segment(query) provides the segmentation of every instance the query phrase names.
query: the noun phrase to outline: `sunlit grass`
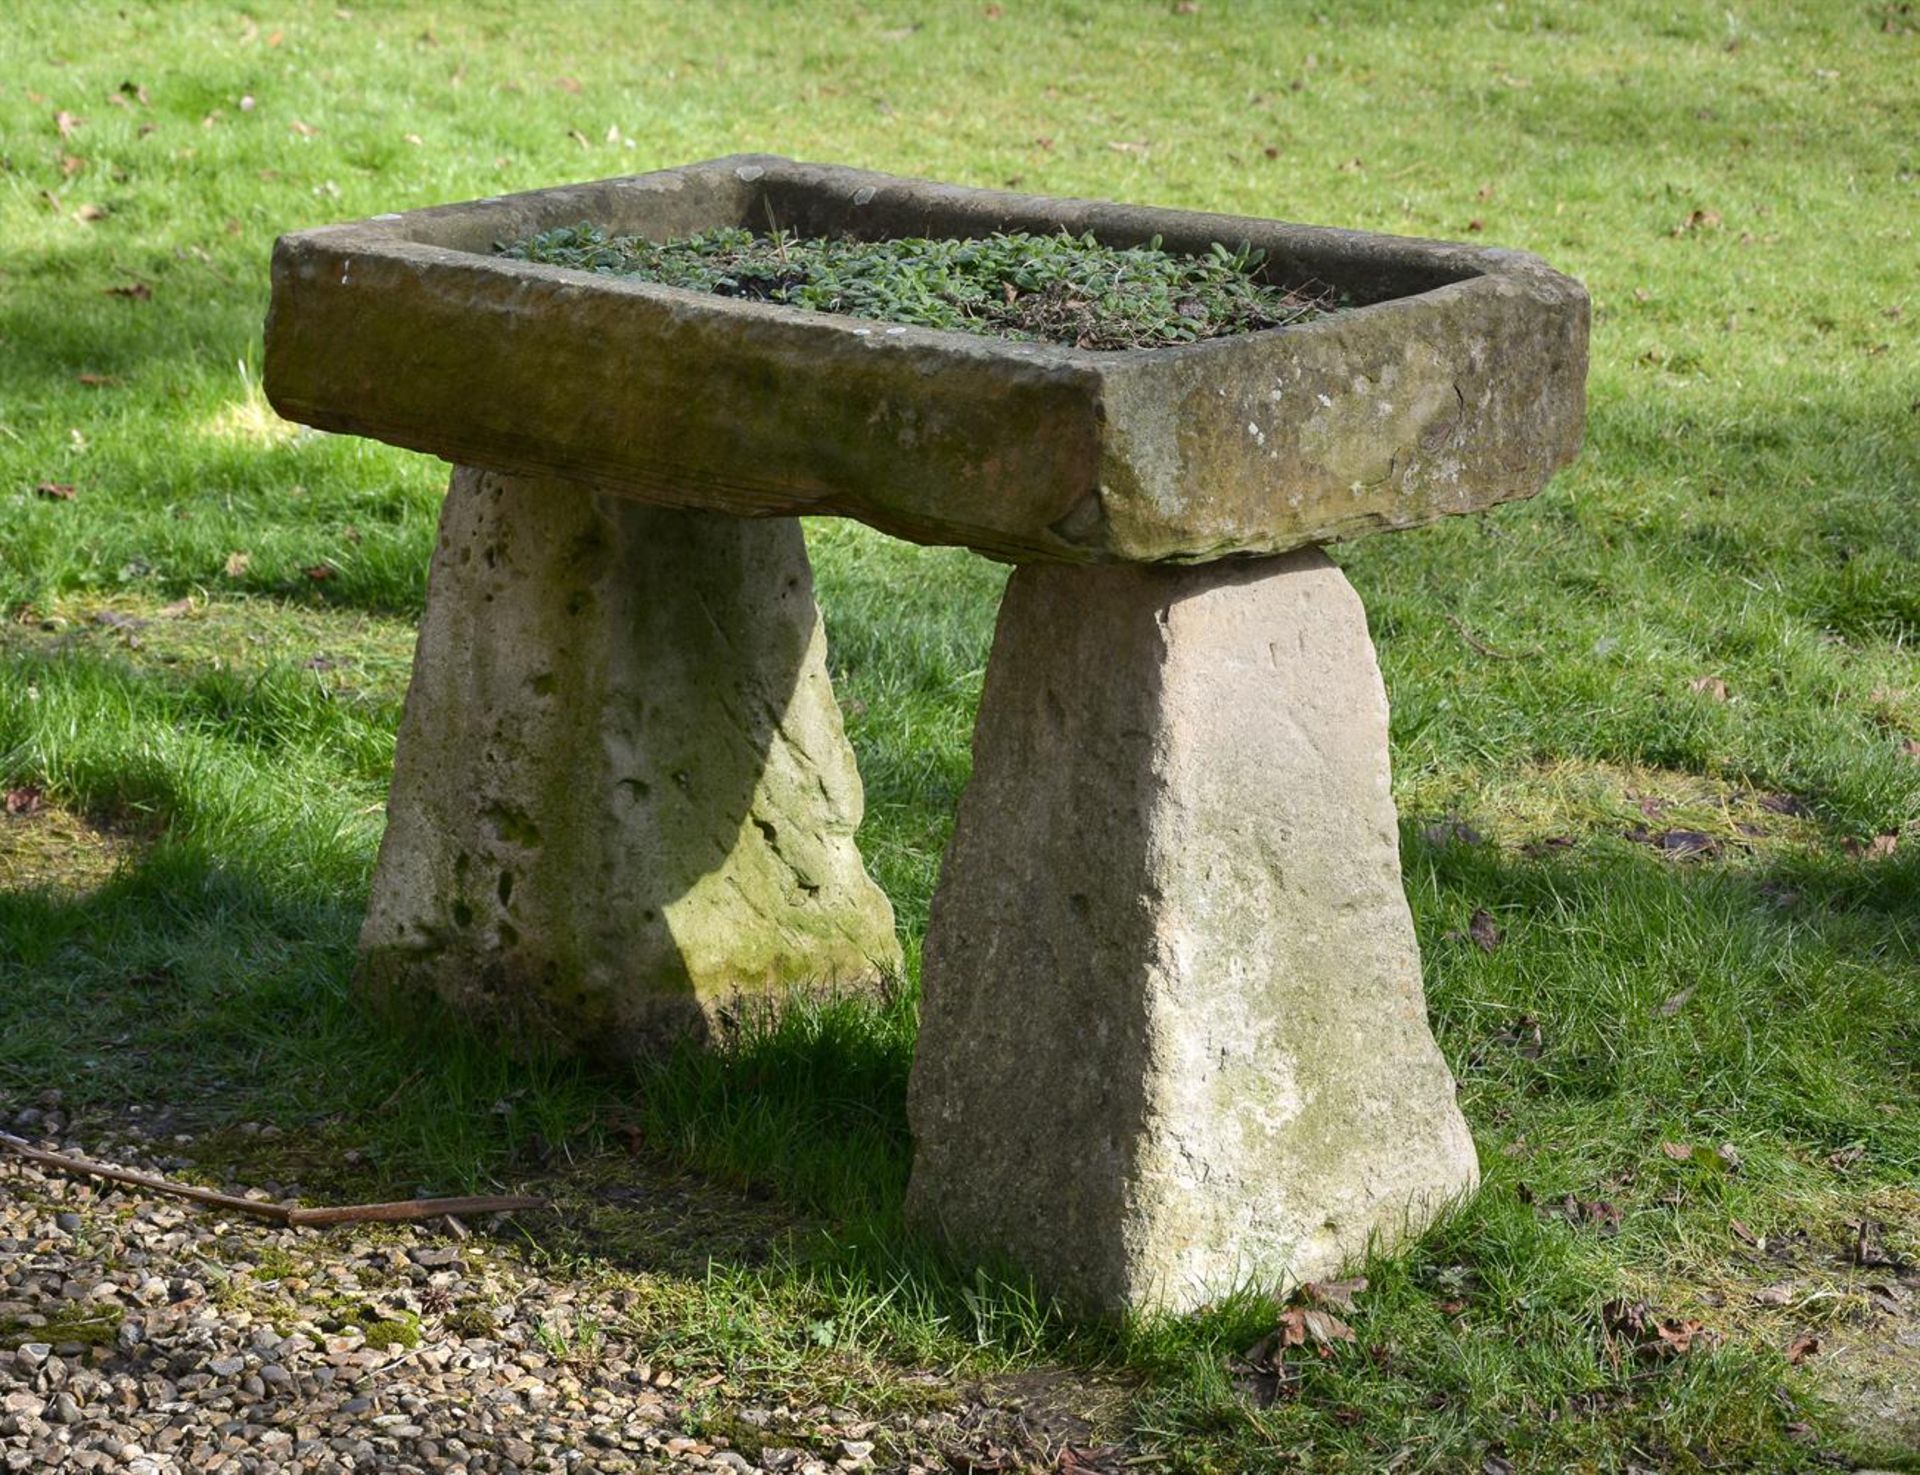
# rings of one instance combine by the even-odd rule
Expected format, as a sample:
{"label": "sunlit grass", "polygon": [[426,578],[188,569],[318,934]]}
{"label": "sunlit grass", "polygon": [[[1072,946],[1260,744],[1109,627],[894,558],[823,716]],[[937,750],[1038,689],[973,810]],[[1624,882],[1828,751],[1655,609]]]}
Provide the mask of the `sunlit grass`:
{"label": "sunlit grass", "polygon": [[[303,1183],[406,1190],[559,1176],[572,1208],[540,1241],[568,1274],[620,1276],[637,1298],[622,1336],[808,1399],[913,1399],[912,1367],[1103,1369],[1121,1391],[1113,1428],[1179,1470],[1617,1470],[1802,1467],[1843,1442],[1782,1356],[1793,1331],[1835,1325],[1861,1299],[1836,1238],[1864,1216],[1912,1253],[1920,1161],[1920,570],[1915,32],[1891,6],[1447,4],[899,4],[58,6],[27,0],[0,31],[0,786],[41,788],[49,818],[0,821],[0,1098],[60,1088],[78,1105],[169,1100],[219,1124],[270,1117],[301,1127]],[[1304,1361],[1294,1395],[1263,1408],[1234,1387],[1231,1363],[1273,1320],[1256,1296],[1185,1322],[1074,1329],[1005,1277],[962,1274],[899,1227],[914,993],[770,1017],[727,1048],[610,1076],[551,1058],[513,1059],[441,1022],[404,1037],[373,1026],[346,991],[445,467],[356,439],[288,432],[263,404],[256,373],[271,238],[297,226],[682,162],[747,147],[945,178],[1517,245],[1586,280],[1595,300],[1590,434],[1582,460],[1528,506],[1336,551],[1367,602],[1391,692],[1404,856],[1434,1018],[1482,1153],[1481,1197],[1402,1256],[1370,1264],[1352,1349]],[[913,960],[958,791],[1002,567],[828,522],[809,526],[838,690],[868,789],[863,851],[894,900]],[[1667,1364],[1620,1363],[1601,1308],[1620,1296],[1709,1322],[1723,1345]],[[694,1172],[719,1186],[682,1228],[594,1199],[596,1174]],[[1739,1296],[1775,1271],[1729,1225],[1764,1239],[1806,1233],[1802,1304],[1757,1309]],[[1664,1143],[1735,1144],[1737,1174],[1667,1157]],[[1569,1195],[1620,1211],[1611,1233],[1555,1209]],[[242,1174],[278,1171],[250,1138],[226,1158]],[[1671,830],[1709,835],[1713,854],[1659,850]],[[1492,953],[1471,932],[1480,910],[1499,928]]]}

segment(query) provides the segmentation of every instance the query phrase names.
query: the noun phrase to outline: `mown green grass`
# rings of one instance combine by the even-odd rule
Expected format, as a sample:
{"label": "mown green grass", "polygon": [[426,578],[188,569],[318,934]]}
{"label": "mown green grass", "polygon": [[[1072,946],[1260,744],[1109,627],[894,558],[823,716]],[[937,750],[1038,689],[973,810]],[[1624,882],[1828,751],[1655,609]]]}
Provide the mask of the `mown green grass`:
{"label": "mown green grass", "polygon": [[[648,7],[25,4],[0,35],[0,782],[41,785],[65,828],[0,827],[0,1094],[190,1106],[210,1125],[272,1116],[396,1188],[518,1180],[570,1155],[597,1171],[633,1126],[670,1161],[773,1194],[795,1236],[770,1256],[717,1229],[710,1273],[675,1270],[644,1235],[540,1229],[578,1273],[637,1276],[633,1333],[689,1362],[726,1362],[763,1384],[889,1399],[909,1365],[1106,1367],[1130,1380],[1124,1431],[1176,1469],[1465,1469],[1794,1468],[1840,1446],[1916,1467],[1912,1451],[1852,1447],[1781,1355],[1792,1334],[1848,1309],[1755,1312],[1744,1291],[1789,1272],[1753,1262],[1729,1228],[1810,1236],[1803,1276],[1829,1276],[1847,1222],[1874,1216],[1913,1254],[1920,1129],[1920,579],[1918,32],[1899,5],[1276,5],[1111,3]],[[630,1080],[505,1056],[452,1030],[398,1038],[359,1015],[344,993],[444,468],[380,446],[292,431],[266,413],[257,382],[269,242],[283,228],[661,165],[751,147],[948,178],[1514,244],[1584,278],[1596,300],[1590,430],[1584,459],[1529,506],[1338,552],[1370,607],[1391,691],[1405,858],[1437,1032],[1458,1074],[1487,1177],[1479,1199],[1402,1256],[1370,1265],[1353,1348],[1306,1360],[1294,1395],[1262,1408],[1235,1392],[1228,1362],[1273,1322],[1251,1295],[1191,1322],[1073,1330],[1012,1286],[959,1274],[899,1231],[913,997],[798,1011],[720,1055],[689,1055]],[[962,554],[904,548],[842,524],[810,527],[838,684],[869,791],[863,846],[916,947],[956,795],[1001,570]],[[1725,1333],[1719,1349],[1656,1365],[1610,1357],[1601,1307],[1622,1296]],[[1624,837],[1635,826],[1711,833],[1719,852],[1683,860]],[[1737,1175],[1663,1156],[1665,1141],[1737,1146]],[[1618,1232],[1544,1212],[1568,1193],[1620,1209]],[[1502,930],[1492,954],[1466,936],[1476,909]],[[93,622],[103,607],[150,620],[132,631]]]}

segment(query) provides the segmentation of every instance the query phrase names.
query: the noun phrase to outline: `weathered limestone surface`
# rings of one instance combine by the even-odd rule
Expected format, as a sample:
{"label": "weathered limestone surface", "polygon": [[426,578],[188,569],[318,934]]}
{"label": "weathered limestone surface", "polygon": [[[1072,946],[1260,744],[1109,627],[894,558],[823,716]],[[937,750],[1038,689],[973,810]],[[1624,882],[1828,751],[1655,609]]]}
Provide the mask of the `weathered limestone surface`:
{"label": "weathered limestone surface", "polygon": [[436,993],[464,1016],[546,1035],[599,1054],[629,1054],[670,1033],[702,1028],[731,996],[799,984],[859,986],[901,968],[889,902],[864,872],[854,841],[863,794],[825,668],[825,641],[798,522],[659,509],[559,482],[508,477],[456,469],[430,571],[431,589],[401,730],[386,833],[361,942],[360,984],[393,1006]]}
{"label": "weathered limestone surface", "polygon": [[922,1026],[909,1097],[917,1154],[910,1211],[966,1251],[1007,1258],[1081,1305],[1194,1307],[1238,1282],[1324,1277],[1376,1235],[1388,1242],[1476,1183],[1475,1152],[1424,1014],[1417,945],[1402,887],[1388,769],[1386,700],[1358,597],[1318,549],[1277,559],[1189,568],[1081,569],[1033,564],[1015,570],[1002,608],[974,742],[975,766],[941,878],[924,952]]}
{"label": "weathered limestone surface", "polygon": [[[1410,527],[1534,494],[1576,452],[1582,434],[1589,313],[1584,288],[1525,253],[1237,217],[981,190],[745,154],[637,176],[415,211],[291,234],[276,243],[264,387],[284,417],[510,473],[558,475],[647,501],[751,515],[846,515],[914,541],[966,545],[1010,561],[1201,562]],[[494,243],[584,220],[658,240],[722,225],[764,229],[769,216],[806,233],[876,237],[1070,231],[1122,246],[1159,237],[1174,252],[1245,242],[1264,251],[1279,282],[1322,282],[1358,305],[1312,322],[1170,348],[1107,352],[896,326],[489,255]]]}

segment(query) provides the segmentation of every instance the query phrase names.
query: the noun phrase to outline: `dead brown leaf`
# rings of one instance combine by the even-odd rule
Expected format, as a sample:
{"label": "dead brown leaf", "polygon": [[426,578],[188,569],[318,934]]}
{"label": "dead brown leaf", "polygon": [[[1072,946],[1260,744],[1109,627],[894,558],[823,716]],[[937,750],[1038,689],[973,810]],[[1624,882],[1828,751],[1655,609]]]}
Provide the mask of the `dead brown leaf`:
{"label": "dead brown leaf", "polygon": [[1305,1282],[1300,1289],[1300,1296],[1313,1305],[1335,1308],[1346,1311],[1354,1310],[1356,1297],[1368,1289],[1368,1280],[1364,1275],[1339,1280],[1320,1282]]}
{"label": "dead brown leaf", "polygon": [[1668,1158],[1675,1161],[1683,1162],[1692,1160],[1694,1150],[1691,1145],[1669,1141],[1661,1143],[1661,1152]]}
{"label": "dead brown leaf", "polygon": [[1920,760],[1920,739],[1905,739],[1902,745],[1902,750],[1907,757]]}
{"label": "dead brown leaf", "polygon": [[1892,855],[1897,851],[1899,836],[1894,831],[1874,836],[1864,842],[1850,839],[1843,846],[1848,855],[1856,859],[1882,859]]}
{"label": "dead brown leaf", "polygon": [[34,487],[36,495],[48,500],[65,501],[74,500],[77,494],[76,488],[73,484],[50,481],[42,481]]}
{"label": "dead brown leaf", "polygon": [[1721,227],[1722,218],[1718,212],[1708,209],[1695,209],[1689,213],[1682,223],[1674,228],[1671,234],[1678,237],[1694,231],[1715,230]]}
{"label": "dead brown leaf", "polygon": [[1819,1353],[1822,1347],[1821,1339],[1812,1333],[1808,1332],[1799,1335],[1787,1346],[1785,1355],[1790,1365],[1799,1367],[1809,1358]]}
{"label": "dead brown leaf", "polygon": [[1717,1339],[1699,1319],[1664,1319],[1655,1328],[1657,1343],[1646,1344],[1642,1351],[1650,1351],[1655,1355],[1687,1356],[1694,1348],[1697,1341],[1707,1346]]}
{"label": "dead brown leaf", "polygon": [[85,168],[87,161],[82,157],[71,154],[62,154],[60,161],[60,166],[63,177],[72,178]]}
{"label": "dead brown leaf", "polygon": [[1338,1317],[1322,1309],[1307,1307],[1293,1307],[1282,1312],[1276,1332],[1282,1347],[1305,1346],[1309,1344],[1322,1349],[1330,1348],[1336,1342],[1355,1342],[1352,1328]]}
{"label": "dead brown leaf", "polygon": [[1763,1306],[1778,1307],[1790,1304],[1794,1294],[1794,1285],[1790,1282],[1785,1282],[1763,1288],[1753,1293],[1753,1302]]}
{"label": "dead brown leaf", "polygon": [[1730,1221],[1729,1228],[1736,1238],[1746,1245],[1753,1247],[1760,1247],[1762,1242],[1742,1220],[1735,1218]]}
{"label": "dead brown leaf", "polygon": [[94,373],[83,373],[76,375],[76,381],[83,386],[94,388],[111,387],[118,387],[123,381],[116,376]]}
{"label": "dead brown leaf", "polygon": [[36,785],[28,784],[10,789],[5,793],[4,808],[8,816],[26,816],[36,812],[43,806],[43,791]]}
{"label": "dead brown leaf", "polygon": [[1484,952],[1491,954],[1501,945],[1502,935],[1491,914],[1484,909],[1476,909],[1469,923],[1468,936]]}
{"label": "dead brown leaf", "polygon": [[1678,1013],[1693,995],[1694,990],[1691,986],[1672,995],[1659,1006],[1656,1012],[1662,1017],[1670,1017]]}
{"label": "dead brown leaf", "polygon": [[1586,1224],[1595,1227],[1603,1236],[1617,1233],[1624,1216],[1620,1208],[1608,1200],[1580,1201],[1573,1193],[1563,1196],[1560,1211],[1570,1225]]}
{"label": "dead brown leaf", "polygon": [[322,582],[333,579],[337,574],[337,570],[331,565],[327,563],[320,563],[303,568],[303,574],[309,580],[315,582]]}
{"label": "dead brown leaf", "polygon": [[71,137],[76,130],[84,124],[85,120],[64,109],[55,113],[54,122],[59,136],[63,138]]}
{"label": "dead brown leaf", "polygon": [[105,207],[94,203],[86,203],[76,208],[71,217],[76,221],[80,223],[92,223],[107,218],[109,212]]}
{"label": "dead brown leaf", "polygon": [[1836,1171],[1843,1172],[1857,1165],[1866,1156],[1866,1147],[1855,1142],[1828,1155],[1825,1160],[1827,1166]]}
{"label": "dead brown leaf", "polygon": [[1607,1301],[1602,1308],[1602,1324],[1608,1332],[1637,1340],[1647,1332],[1653,1314],[1650,1304],[1644,1300],[1628,1301],[1623,1298]]}
{"label": "dead brown leaf", "polygon": [[1723,702],[1728,701],[1728,689],[1725,681],[1717,677],[1703,675],[1694,679],[1688,683],[1689,691],[1710,696],[1714,701]]}
{"label": "dead brown leaf", "polygon": [[225,561],[224,572],[228,577],[239,578],[247,572],[252,558],[249,552],[235,550],[230,553]]}
{"label": "dead brown leaf", "polygon": [[1912,1293],[1896,1282],[1885,1282],[1869,1285],[1866,1290],[1867,1298],[1877,1311],[1889,1315],[1899,1315],[1903,1313]]}
{"label": "dead brown leaf", "polygon": [[1697,1319],[1662,1317],[1645,1300],[1631,1301],[1616,1299],[1602,1306],[1602,1326],[1610,1338],[1618,1338],[1626,1343],[1637,1357],[1646,1360],[1661,1360],[1686,1356],[1695,1350],[1713,1346],[1720,1338]]}
{"label": "dead brown leaf", "polygon": [[1121,1446],[1083,1446],[1070,1444],[1062,1448],[1053,1467],[1061,1475],[1108,1475],[1124,1466],[1123,1456],[1129,1452]]}
{"label": "dead brown leaf", "polygon": [[311,138],[319,135],[320,130],[316,127],[298,119],[292,119],[289,124],[291,131],[304,138]]}
{"label": "dead brown leaf", "polygon": [[111,295],[134,301],[150,301],[153,295],[151,287],[145,282],[136,281],[131,283],[115,286],[105,289],[106,295]]}

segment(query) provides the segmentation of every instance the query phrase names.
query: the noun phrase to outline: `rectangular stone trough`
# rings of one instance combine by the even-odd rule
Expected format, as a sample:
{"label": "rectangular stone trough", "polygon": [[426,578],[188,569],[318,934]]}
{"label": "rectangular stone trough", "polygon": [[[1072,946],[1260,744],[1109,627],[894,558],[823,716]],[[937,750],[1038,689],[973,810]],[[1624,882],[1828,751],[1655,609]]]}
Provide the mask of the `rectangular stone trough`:
{"label": "rectangular stone trough", "polygon": [[[1582,289],[1526,254],[1251,219],[966,189],[745,155],[681,169],[427,210],[288,235],[276,247],[265,381],[277,409],[289,418],[508,473],[560,476],[664,504],[752,515],[845,514],[915,541],[964,545],[1013,560],[1195,562],[1407,527],[1531,494],[1578,449],[1588,325]],[[1324,283],[1364,306],[1306,324],[1168,349],[1103,352],[880,324],[495,257],[491,246],[580,221],[660,240],[722,225],[765,229],[769,219],[804,234],[979,236],[996,230],[1093,232],[1102,242],[1202,253],[1214,242],[1263,248],[1275,280]]]}
{"label": "rectangular stone trough", "polygon": [[[757,155],[300,232],[277,245],[264,378],[283,416],[436,454],[453,463],[358,973],[366,993],[401,1009],[432,995],[507,1030],[613,1056],[643,1050],[797,986],[873,987],[902,966],[889,908],[854,847],[862,793],[830,684],[798,515],[852,516],[900,537],[1012,560],[963,795],[923,950],[921,1030],[908,1103],[917,1146],[909,1210],[964,1257],[1018,1266],[1073,1305],[1196,1307],[1239,1284],[1312,1278],[1424,1224],[1476,1182],[1473,1145],[1427,1023],[1389,785],[1386,699],[1358,597],[1317,545],[1528,497],[1577,453],[1589,317],[1581,286],[1525,254],[1233,217],[973,190]],[[1115,245],[1260,247],[1275,284],[1329,286],[1354,306],[1298,325],[1163,349],[1105,352],[902,327],[500,258],[492,246],[581,221],[660,240],[723,225],[875,238],[1066,230]]]}

